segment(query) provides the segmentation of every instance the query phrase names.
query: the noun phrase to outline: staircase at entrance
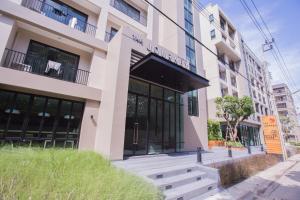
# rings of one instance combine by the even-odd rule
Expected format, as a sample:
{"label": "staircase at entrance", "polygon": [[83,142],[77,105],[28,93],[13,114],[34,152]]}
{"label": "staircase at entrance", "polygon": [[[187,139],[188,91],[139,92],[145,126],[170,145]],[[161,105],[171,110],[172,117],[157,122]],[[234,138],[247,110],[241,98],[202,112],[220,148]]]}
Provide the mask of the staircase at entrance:
{"label": "staircase at entrance", "polygon": [[159,155],[155,156],[132,157],[127,160],[114,162],[115,165],[142,177],[156,186],[163,192],[166,200],[199,200],[204,199],[209,196],[216,193],[218,191],[219,175],[217,170],[212,168],[197,164],[190,156],[182,156]]}

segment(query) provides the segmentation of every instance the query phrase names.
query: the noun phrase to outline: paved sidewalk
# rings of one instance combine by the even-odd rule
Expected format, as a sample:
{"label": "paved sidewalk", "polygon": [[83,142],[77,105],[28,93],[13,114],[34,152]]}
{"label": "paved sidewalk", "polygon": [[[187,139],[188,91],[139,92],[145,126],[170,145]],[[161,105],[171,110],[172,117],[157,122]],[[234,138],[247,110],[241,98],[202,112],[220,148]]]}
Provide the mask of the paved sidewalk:
{"label": "paved sidewalk", "polygon": [[[125,160],[119,161],[114,161],[113,163],[115,166],[123,168],[127,170],[133,169],[136,171],[144,170],[144,168],[149,169],[164,167],[173,166],[175,162],[177,166],[178,165],[183,164],[183,165],[190,164],[195,164],[197,161],[197,155],[194,151],[190,153],[185,153],[163,154],[155,155],[137,156],[131,157]],[[249,154],[247,149],[239,150],[232,150],[233,157],[228,157],[228,150],[223,147],[215,147],[209,150],[202,154],[202,165],[209,165],[215,163],[229,161],[249,157],[255,155],[264,154],[266,153],[261,151],[260,147],[256,147],[251,147],[251,154]]]}
{"label": "paved sidewalk", "polygon": [[260,200],[264,199],[271,200],[300,200],[300,155],[298,154],[288,159],[287,161],[279,163],[272,167],[251,177],[244,181],[221,192],[211,197],[207,198],[207,200],[255,200],[253,199]]}

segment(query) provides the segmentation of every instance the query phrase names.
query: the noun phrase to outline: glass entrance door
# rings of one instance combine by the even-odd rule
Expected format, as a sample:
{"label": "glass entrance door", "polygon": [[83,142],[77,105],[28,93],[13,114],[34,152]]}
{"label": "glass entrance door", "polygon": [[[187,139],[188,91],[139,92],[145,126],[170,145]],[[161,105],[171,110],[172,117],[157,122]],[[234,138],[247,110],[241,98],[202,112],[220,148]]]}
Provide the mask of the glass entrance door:
{"label": "glass entrance door", "polygon": [[126,127],[125,132],[124,155],[127,156],[163,153],[170,153],[182,150],[183,146],[183,111],[182,97],[179,93],[154,85],[133,79],[130,79],[127,104]]}
{"label": "glass entrance door", "polygon": [[143,155],[147,153],[147,142],[146,144],[147,138],[148,116],[148,98],[143,96],[141,96],[134,94],[129,93],[128,96],[126,126],[125,143],[124,154],[128,156],[133,155]]}

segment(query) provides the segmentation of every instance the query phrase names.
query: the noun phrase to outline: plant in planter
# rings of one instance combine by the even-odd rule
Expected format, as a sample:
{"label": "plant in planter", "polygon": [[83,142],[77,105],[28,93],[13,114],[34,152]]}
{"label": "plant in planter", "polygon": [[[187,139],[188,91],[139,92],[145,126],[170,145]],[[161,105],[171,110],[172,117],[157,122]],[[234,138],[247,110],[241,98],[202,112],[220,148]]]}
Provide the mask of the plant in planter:
{"label": "plant in planter", "polygon": [[216,146],[224,146],[224,140],[221,133],[220,122],[212,120],[208,120],[208,136],[209,144],[208,142],[209,147]]}
{"label": "plant in planter", "polygon": [[232,148],[239,149],[244,149],[245,148],[244,145],[239,142],[235,141],[227,141],[226,144],[226,146],[231,146]]}

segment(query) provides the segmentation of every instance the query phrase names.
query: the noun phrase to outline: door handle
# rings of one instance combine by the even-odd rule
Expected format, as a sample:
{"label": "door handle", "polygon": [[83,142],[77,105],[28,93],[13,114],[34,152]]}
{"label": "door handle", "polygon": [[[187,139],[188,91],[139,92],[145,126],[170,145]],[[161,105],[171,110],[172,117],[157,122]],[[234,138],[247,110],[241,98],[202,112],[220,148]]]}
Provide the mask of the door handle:
{"label": "door handle", "polygon": [[138,128],[139,124],[140,123],[136,123],[136,144],[138,144],[139,136],[139,126]]}
{"label": "door handle", "polygon": [[134,130],[133,135],[133,144],[138,144],[138,123],[136,123],[138,122],[134,123],[134,129],[133,132]]}
{"label": "door handle", "polygon": [[133,131],[133,144],[136,144],[136,126],[134,124]]}

